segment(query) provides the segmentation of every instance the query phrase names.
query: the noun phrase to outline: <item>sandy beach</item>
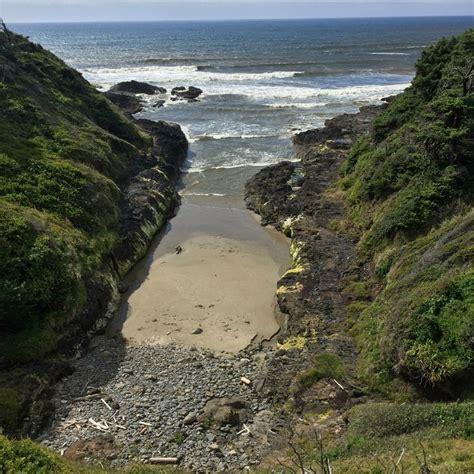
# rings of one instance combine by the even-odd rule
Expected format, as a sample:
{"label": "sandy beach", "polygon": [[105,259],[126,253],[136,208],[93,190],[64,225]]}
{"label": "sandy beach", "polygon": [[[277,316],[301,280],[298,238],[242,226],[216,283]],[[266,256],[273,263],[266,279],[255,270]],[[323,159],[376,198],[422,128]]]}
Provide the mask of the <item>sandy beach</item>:
{"label": "sandy beach", "polygon": [[235,200],[228,201],[224,198],[214,197],[184,197],[183,203],[177,215],[162,234],[158,236],[148,255],[126,279],[130,289],[124,296],[123,302],[116,318],[111,325],[111,331],[120,331],[129,342],[135,344],[164,344],[173,342],[210,349],[218,353],[234,353],[245,348],[253,341],[268,340],[280,330],[275,315],[275,292],[278,279],[289,265],[288,241],[275,230],[261,227],[256,217]]}

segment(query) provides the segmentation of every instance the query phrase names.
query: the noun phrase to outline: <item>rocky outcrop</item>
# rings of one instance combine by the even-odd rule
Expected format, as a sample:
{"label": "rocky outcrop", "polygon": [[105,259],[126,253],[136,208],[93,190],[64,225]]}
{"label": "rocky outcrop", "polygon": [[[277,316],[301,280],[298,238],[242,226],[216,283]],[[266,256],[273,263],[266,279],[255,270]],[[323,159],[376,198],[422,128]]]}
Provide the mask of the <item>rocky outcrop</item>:
{"label": "rocky outcrop", "polygon": [[168,91],[164,88],[152,85],[147,83],[132,80],[130,81],[122,82],[115,85],[109,91],[116,92],[124,92],[136,94],[140,94],[153,95],[159,93],[165,93]]}
{"label": "rocky outcrop", "polygon": [[[21,163],[8,178],[21,184],[21,176],[37,174],[40,178],[30,181],[33,189],[44,177],[50,190],[39,193],[28,204],[20,205],[2,197],[2,222],[26,222],[33,236],[46,244],[49,276],[54,274],[54,281],[45,274],[41,292],[49,296],[35,307],[35,295],[23,309],[17,307],[4,312],[17,275],[2,272],[0,350],[0,432],[16,436],[36,436],[50,422],[54,408],[50,402],[52,391],[56,382],[71,371],[70,360],[81,354],[94,334],[102,332],[120,303],[120,283],[125,274],[145,253],[153,238],[173,213],[180,200],[174,185],[187,152],[187,140],[179,125],[162,122],[156,124],[143,122],[141,130],[108,101],[115,103],[129,117],[141,109],[140,99],[133,94],[164,92],[164,89],[134,81],[120,84],[105,94],[100,93],[79,74],[44,49],[13,33],[9,42],[0,32],[0,61],[12,66],[3,85],[9,92],[1,97],[3,115],[0,119],[1,125],[8,132],[8,141],[2,140],[1,151]],[[41,125],[39,134],[52,149],[60,143],[48,130],[58,126],[65,131],[64,139],[72,146],[55,155],[46,146],[28,160],[22,160],[24,151],[18,145],[20,139],[16,132],[25,120],[26,115],[29,121],[24,136],[32,137],[29,131]],[[17,243],[2,253],[3,270],[12,260],[28,266],[28,256],[35,251],[34,240],[18,234]],[[41,279],[44,266],[38,265],[38,274],[18,275],[24,288],[29,288]],[[35,113],[17,113],[13,98],[30,103]],[[8,239],[7,225],[2,226],[2,243]],[[16,327],[16,319],[26,321],[20,329]],[[74,129],[68,126],[70,117],[74,117]],[[58,89],[68,101],[59,100]],[[61,203],[56,207],[50,205],[51,199]],[[58,264],[63,253],[65,266]],[[33,73],[31,67],[33,63],[38,65]],[[83,218],[74,220],[75,212]]]}
{"label": "rocky outcrop", "polygon": [[143,110],[142,106],[143,102],[141,99],[134,94],[127,92],[115,92],[111,90],[105,92],[105,96],[112,102],[116,105],[129,117]]}
{"label": "rocky outcrop", "polygon": [[[354,241],[348,233],[338,231],[338,226],[343,227],[346,219],[344,202],[331,188],[339,177],[339,169],[356,137],[368,132],[374,119],[381,111],[382,107],[365,107],[357,114],[346,114],[327,121],[324,128],[301,133],[294,136],[295,157],[300,161],[295,163],[285,162],[263,169],[247,183],[245,198],[247,206],[262,216],[263,225],[271,224],[292,238],[291,251],[294,266],[279,280],[277,296],[279,308],[287,317],[287,333],[278,337],[284,346],[286,341],[292,353],[297,352],[298,356],[289,364],[281,364],[289,361],[286,356],[274,359],[268,370],[268,385],[271,389],[268,395],[279,401],[285,400],[288,395],[288,387],[295,384],[294,377],[306,367],[312,367],[312,359],[317,352],[329,352],[337,355],[343,363],[346,375],[341,381],[350,396],[343,398],[347,403],[351,403],[352,393],[345,382],[349,380],[354,369],[356,350],[354,342],[344,328],[348,298],[343,290],[348,279],[363,271],[355,265],[354,252]],[[328,379],[319,384],[328,384],[326,392],[334,395],[334,403],[340,399],[341,388]],[[294,390],[292,399],[299,410],[305,403],[304,391]],[[319,402],[332,405],[330,399]],[[292,344],[299,346],[292,350]]]}
{"label": "rocky outcrop", "polygon": [[163,121],[155,121],[144,119],[139,119],[135,122],[154,138],[154,142],[153,153],[157,156],[163,158],[162,163],[163,168],[171,179],[175,179],[179,174],[179,172],[186,158],[188,149],[188,142],[184,133],[178,124],[170,123]]}

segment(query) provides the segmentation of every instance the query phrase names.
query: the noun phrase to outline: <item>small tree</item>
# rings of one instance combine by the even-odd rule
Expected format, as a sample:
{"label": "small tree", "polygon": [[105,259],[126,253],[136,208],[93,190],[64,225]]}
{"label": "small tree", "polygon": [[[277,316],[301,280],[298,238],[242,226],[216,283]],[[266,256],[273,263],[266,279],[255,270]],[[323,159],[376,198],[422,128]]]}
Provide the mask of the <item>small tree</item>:
{"label": "small tree", "polygon": [[453,66],[453,71],[461,78],[463,89],[463,96],[465,96],[472,92],[473,87],[474,69],[474,59],[464,59],[463,63],[455,64]]}

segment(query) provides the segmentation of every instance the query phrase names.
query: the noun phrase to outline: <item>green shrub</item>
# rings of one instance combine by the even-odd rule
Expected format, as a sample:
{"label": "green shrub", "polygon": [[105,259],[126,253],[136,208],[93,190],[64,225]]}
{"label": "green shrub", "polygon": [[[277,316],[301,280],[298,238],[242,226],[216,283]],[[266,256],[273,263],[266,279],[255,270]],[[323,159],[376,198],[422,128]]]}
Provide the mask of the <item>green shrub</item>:
{"label": "green shrub", "polygon": [[14,441],[0,435],[0,471],[9,474],[19,473],[30,474],[39,474],[62,473],[71,472],[59,457],[29,440]]}
{"label": "green shrub", "polygon": [[402,361],[404,370],[419,375],[431,383],[435,383],[468,371],[474,364],[474,349],[472,345],[472,336],[474,332],[474,270],[458,275],[446,284],[446,288],[423,303],[409,322],[406,345],[405,356]]}
{"label": "green shrub", "polygon": [[349,421],[349,435],[367,438],[378,438],[394,436],[425,430],[427,428],[436,428],[437,436],[443,438],[460,438],[471,439],[474,435],[474,402],[467,403],[441,403],[407,404],[399,405],[384,403],[371,403],[358,406],[351,409],[348,415]]}
{"label": "green shrub", "polygon": [[39,358],[55,348],[57,335],[62,326],[79,315],[85,302],[85,283],[99,270],[118,238],[121,193],[118,187],[127,169],[142,155],[150,151],[153,139],[143,133],[97,90],[56,56],[12,32],[8,43],[0,33],[0,61],[8,71],[0,89],[0,358],[14,363]]}

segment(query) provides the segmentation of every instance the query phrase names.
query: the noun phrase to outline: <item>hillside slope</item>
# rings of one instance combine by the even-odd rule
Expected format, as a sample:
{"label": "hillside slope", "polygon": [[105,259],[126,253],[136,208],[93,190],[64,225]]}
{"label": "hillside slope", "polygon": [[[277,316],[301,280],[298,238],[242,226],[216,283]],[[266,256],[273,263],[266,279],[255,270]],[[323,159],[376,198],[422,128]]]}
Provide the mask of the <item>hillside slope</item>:
{"label": "hillside slope", "polygon": [[[71,355],[92,328],[97,328],[112,313],[119,297],[118,282],[136,261],[143,256],[153,236],[173,211],[179,199],[172,183],[187,153],[187,141],[179,126],[162,122],[147,125],[147,132],[125,116],[78,73],[42,47],[8,31],[0,31],[0,188],[0,368],[6,368],[33,361],[37,363],[57,348]],[[10,371],[0,375],[0,425],[11,429],[15,424],[15,406],[19,411],[26,402],[17,392],[22,376]],[[24,385],[33,385],[31,391],[41,392],[44,384],[25,381]]]}
{"label": "hillside slope", "polygon": [[375,120],[373,134],[358,140],[344,165],[342,184],[350,212],[360,234],[358,248],[360,255],[374,264],[374,276],[370,283],[374,299],[362,313],[354,328],[362,350],[361,374],[372,383],[384,383],[394,375],[437,390],[445,390],[446,395],[462,394],[472,373],[474,358],[473,336],[474,332],[474,215],[472,206],[474,195],[474,93],[473,89],[474,31],[470,31],[460,37],[442,41],[425,51],[417,65],[417,73],[411,87],[392,101],[387,109]]}
{"label": "hillside slope", "polygon": [[[473,88],[474,32],[469,30],[457,38],[445,39],[424,51],[411,86],[402,94],[377,107],[363,107],[358,114],[343,115],[327,121],[325,127],[294,136],[296,163],[285,162],[262,170],[246,184],[246,204],[262,216],[262,223],[276,226],[292,238],[293,268],[280,280],[277,295],[280,308],[287,316],[286,335],[279,337],[285,360],[276,360],[268,375],[269,395],[306,420],[304,424],[295,421],[299,435],[294,441],[306,463],[322,461],[321,447],[314,438],[316,430],[322,437],[335,472],[403,472],[403,467],[419,471],[424,448],[428,453],[428,463],[437,472],[464,472],[473,468],[472,452],[474,325],[474,223],[473,219],[474,165],[474,97]],[[403,464],[393,467],[403,449]],[[445,403],[450,400],[464,403]]]}

